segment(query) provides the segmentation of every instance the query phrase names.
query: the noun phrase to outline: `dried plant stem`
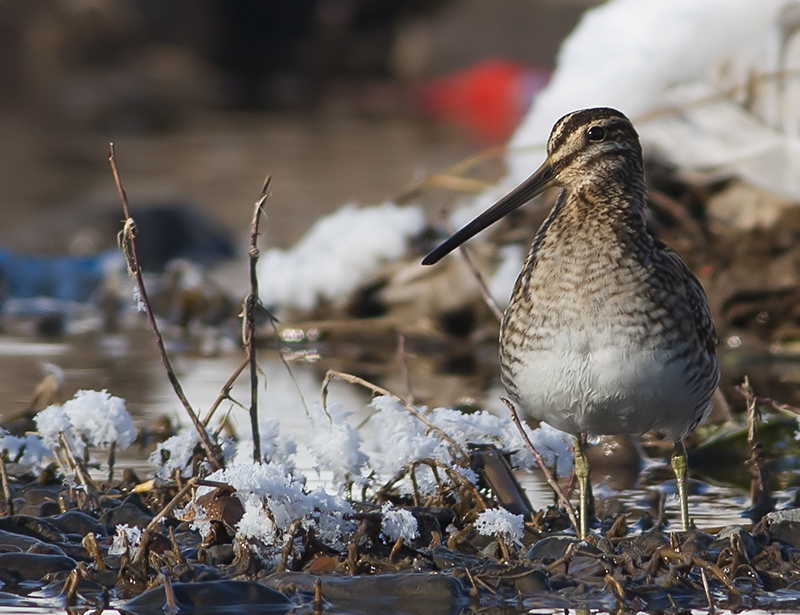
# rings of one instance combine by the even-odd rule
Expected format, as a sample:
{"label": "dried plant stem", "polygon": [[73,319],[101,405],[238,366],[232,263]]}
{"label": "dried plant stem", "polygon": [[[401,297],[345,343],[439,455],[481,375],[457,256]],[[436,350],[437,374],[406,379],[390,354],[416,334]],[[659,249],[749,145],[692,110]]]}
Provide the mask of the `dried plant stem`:
{"label": "dried plant stem", "polygon": [[409,403],[413,404],[415,401],[409,368],[405,346],[405,337],[402,332],[397,332],[397,355],[399,364]]}
{"label": "dried plant stem", "polygon": [[[484,301],[499,322],[501,322],[503,317],[503,312],[499,307],[491,295],[487,285],[482,275],[475,264],[466,246],[462,245],[458,250],[460,256],[477,283],[482,297]],[[448,232],[452,234],[455,230],[444,215],[442,214],[443,221]]]}
{"label": "dried plant stem", "polygon": [[169,615],[174,615],[179,612],[177,601],[171,579],[169,575],[169,572],[166,568],[161,571],[161,575],[163,579],[163,583],[165,595],[165,612]]}
{"label": "dried plant stem", "polygon": [[68,440],[63,432],[59,432],[59,440],[68,462],[75,472],[79,482],[86,492],[87,496],[91,497],[94,491],[100,491],[97,487],[86,473],[81,463],[77,461]]}
{"label": "dried plant stem", "polygon": [[330,382],[337,378],[343,380],[352,384],[356,384],[368,389],[379,395],[390,397],[402,405],[413,416],[422,422],[432,432],[436,433],[445,440],[462,459],[465,463],[469,458],[467,453],[451,437],[438,427],[434,425],[417,410],[402,398],[379,386],[369,382],[357,376],[346,373],[333,370],[328,370],[322,385],[322,395],[323,407],[327,413],[327,401],[328,389]]}
{"label": "dried plant stem", "polygon": [[259,305],[257,269],[258,260],[260,253],[258,247],[259,223],[263,213],[263,207],[269,195],[270,176],[266,176],[259,198],[255,203],[253,217],[251,224],[251,232],[249,252],[249,273],[250,291],[245,301],[244,341],[247,347],[250,371],[250,386],[251,398],[250,411],[251,429],[253,441],[253,458],[257,463],[261,458],[261,451],[258,416],[258,371],[255,333],[256,311]]}
{"label": "dried plant stem", "polygon": [[574,553],[577,547],[577,543],[570,543],[562,557],[554,561],[545,567],[544,571],[548,573],[555,570],[561,566],[565,566],[565,574],[568,574],[568,568]]}
{"label": "dried plant stem", "polygon": [[705,569],[701,567],[701,575],[704,591],[708,605],[709,612],[713,613],[715,609],[713,599],[711,594],[707,576]]}
{"label": "dried plant stem", "polygon": [[107,479],[109,483],[113,482],[115,461],[117,443],[115,439],[111,444],[109,448],[108,461],[108,477]]}
{"label": "dried plant stem", "polygon": [[775,81],[779,81],[800,76],[800,70],[794,69],[784,69],[777,71],[772,71],[759,74],[749,75],[746,82],[740,83],[723,90],[682,104],[659,108],[635,118],[637,124],[655,120],[660,117],[680,114],[694,108],[701,108],[712,103],[730,98],[747,86],[752,87]]}
{"label": "dried plant stem", "polygon": [[578,523],[574,508],[558,484],[549,468],[547,466],[544,459],[534,446],[524,428],[514,405],[512,402],[505,398],[500,398],[509,409],[513,420],[529,449],[532,453],[544,475],[546,480],[556,494],[559,503],[565,510],[576,532],[580,533],[580,527]]}
{"label": "dried plant stem", "polygon": [[769,495],[768,475],[763,448],[758,432],[758,423],[760,416],[758,409],[758,400],[746,375],[743,382],[737,389],[745,398],[747,407],[748,425],[748,443],[750,447],[749,457],[746,463],[751,473],[751,502],[754,507],[769,507]]}
{"label": "dried plant stem", "polygon": [[318,576],[315,582],[314,590],[313,607],[313,611],[314,615],[322,615],[324,606],[322,591],[322,578]]}
{"label": "dried plant stem", "polygon": [[64,586],[62,594],[63,595],[66,606],[70,609],[75,606],[78,588],[81,578],[81,573],[80,569],[77,565],[69,574]]}
{"label": "dried plant stem", "polygon": [[230,393],[235,382],[249,364],[250,360],[249,357],[245,357],[223,386],[217,398],[202,421],[203,425],[207,427],[211,419],[221,404],[226,399],[230,399]]}
{"label": "dried plant stem", "polygon": [[6,461],[7,451],[3,450],[0,454],[0,479],[2,479],[2,485],[4,497],[6,501],[6,507],[5,516],[14,516],[14,503],[7,472]]}
{"label": "dried plant stem", "polygon": [[434,187],[440,187],[457,191],[476,192],[481,192],[490,186],[486,183],[462,177],[465,173],[487,160],[498,158],[506,154],[506,148],[502,146],[495,146],[486,149],[461,161],[447,169],[443,174],[432,174],[412,184],[406,188],[395,198],[395,202],[400,203],[407,201],[421,193],[425,188]]}
{"label": "dried plant stem", "polygon": [[122,184],[116,164],[114,144],[110,143],[109,158],[110,164],[122,205],[125,217],[124,227],[120,234],[120,243],[123,249],[130,275],[135,278],[148,321],[155,337],[162,364],[166,371],[171,384],[175,392],[197,431],[211,467],[215,470],[222,468],[223,464],[219,453],[209,437],[207,432],[189,403],[171,363],[155,319],[155,315],[149,302],[146,289],[139,264],[135,241],[136,225],[130,216],[127,197]]}
{"label": "dried plant stem", "polygon": [[756,395],[755,398],[756,402],[763,405],[770,406],[783,415],[793,418],[800,416],[800,407],[795,406],[779,402],[772,398]]}
{"label": "dried plant stem", "polygon": [[191,489],[192,489],[198,484],[198,480],[192,476],[178,492],[172,500],[152,519],[143,532],[141,541],[133,560],[134,566],[139,566],[147,551],[147,546],[150,540],[150,537],[160,522],[169,514],[173,511]]}

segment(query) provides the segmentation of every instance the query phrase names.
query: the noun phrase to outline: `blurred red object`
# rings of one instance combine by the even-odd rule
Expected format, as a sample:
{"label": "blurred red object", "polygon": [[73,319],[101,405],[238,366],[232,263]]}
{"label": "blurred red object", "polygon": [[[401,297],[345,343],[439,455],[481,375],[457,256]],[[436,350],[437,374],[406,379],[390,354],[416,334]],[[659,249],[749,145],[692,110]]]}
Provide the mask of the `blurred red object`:
{"label": "blurred red object", "polygon": [[420,87],[419,102],[422,112],[435,119],[454,123],[466,127],[480,140],[492,144],[503,142],[509,138],[529,107],[536,94],[548,83],[551,72],[548,68],[526,65],[508,59],[487,59],[453,74],[429,80]]}

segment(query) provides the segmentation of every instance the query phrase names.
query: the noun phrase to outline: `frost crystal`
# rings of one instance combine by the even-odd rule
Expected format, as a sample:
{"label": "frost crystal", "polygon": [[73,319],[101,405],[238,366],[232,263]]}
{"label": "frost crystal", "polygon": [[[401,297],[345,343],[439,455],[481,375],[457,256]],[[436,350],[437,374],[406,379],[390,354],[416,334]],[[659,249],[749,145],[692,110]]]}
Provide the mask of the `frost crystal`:
{"label": "frost crystal", "polygon": [[[196,449],[200,443],[200,437],[194,427],[185,427],[175,435],[160,443],[150,456],[149,460],[158,467],[154,475],[165,480],[172,477],[176,469],[180,471],[183,478],[191,477],[194,469],[191,463]],[[220,438],[219,442],[222,449],[222,455],[227,461],[235,454],[236,448],[230,439]],[[213,440],[214,436],[212,431],[208,430],[209,437]]]}
{"label": "frost crystal", "polygon": [[[342,498],[325,493],[321,488],[307,493],[304,480],[293,477],[282,465],[265,463],[249,463],[231,465],[210,475],[209,480],[223,482],[233,487],[245,510],[244,514],[236,527],[237,533],[240,537],[260,540],[266,548],[280,544],[293,522],[298,521],[306,529],[314,528],[322,543],[338,545],[344,533],[355,531],[355,522],[343,519],[345,515],[355,514],[353,508]],[[201,487],[198,491],[198,497],[211,491],[212,487]],[[195,523],[204,522],[199,511]]]}
{"label": "frost crystal", "polygon": [[84,444],[82,440],[74,436],[72,429],[72,424],[66,412],[62,406],[58,405],[52,405],[35,415],[34,420],[37,426],[37,431],[41,436],[46,446],[52,449],[60,447],[59,434],[64,433],[74,453],[79,456],[83,454]]}
{"label": "frost crystal", "polygon": [[131,417],[125,408],[125,403],[123,399],[111,395],[106,391],[79,390],[74,397],[63,405],[53,405],[38,413],[34,418],[39,433],[48,447],[53,448],[59,446],[59,434],[64,433],[74,453],[81,456],[86,442],[93,447],[104,448],[116,441],[119,447],[124,448],[130,445],[136,438],[136,430]]}
{"label": "frost crystal", "polygon": [[142,538],[142,530],[137,527],[131,527],[126,524],[121,524],[116,527],[116,534],[114,537],[113,542],[108,551],[109,555],[122,555],[126,553],[126,544],[128,556],[132,558],[135,554],[138,548]]}
{"label": "frost crystal", "polygon": [[[430,429],[406,410],[401,404],[389,397],[376,397],[371,403],[379,412],[370,419],[375,429],[381,436],[377,443],[377,449],[369,455],[370,465],[382,476],[396,476],[407,470],[411,462],[428,458],[453,468],[474,484],[476,478],[473,472],[455,465],[451,445],[438,433]],[[467,414],[451,408],[437,408],[425,416],[429,422],[443,431],[464,450],[471,444],[495,444],[498,448],[511,452],[511,464],[516,469],[529,470],[537,464],[512,420],[484,411]],[[549,464],[558,463],[558,473],[563,475],[568,473],[572,465],[569,449],[571,442],[570,436],[543,423],[539,429],[525,428],[534,445]],[[418,487],[421,493],[429,495],[437,491],[438,486],[430,467],[419,465],[415,470]],[[411,480],[404,479],[397,484],[401,493],[406,496],[412,492]],[[439,480],[447,485],[451,478],[439,472]],[[424,413],[424,408],[417,409]]]}
{"label": "frost crystal", "polygon": [[74,429],[74,433],[83,437],[92,447],[105,448],[116,442],[118,447],[126,449],[136,438],[137,432],[132,419],[125,407],[125,401],[121,398],[110,395],[107,391],[79,390],[73,398],[64,404],[64,409]]}
{"label": "frost crystal", "polygon": [[352,413],[345,411],[340,404],[329,404],[327,415],[321,405],[317,404],[310,410],[311,428],[306,444],[318,463],[317,469],[327,469],[334,473],[334,481],[344,488],[348,482],[364,483],[368,460],[367,456],[360,450],[361,438],[357,430],[346,421]]}
{"label": "frost crystal", "polygon": [[[374,398],[371,405],[380,411],[370,419],[374,427],[381,436],[377,444],[378,448],[370,456],[370,465],[382,476],[396,476],[407,470],[412,461],[430,459],[453,468],[474,484],[476,478],[474,473],[454,464],[454,454],[450,444],[438,433],[430,429],[406,410],[401,404],[389,397]],[[440,429],[465,450],[469,444],[494,444],[500,448],[512,452],[512,465],[518,469],[531,469],[535,463],[534,459],[512,421],[485,411],[466,414],[454,409],[438,408],[425,415],[429,422]],[[562,469],[562,459],[568,461],[569,436],[544,424],[539,430],[526,430],[547,461],[558,458],[560,473]],[[415,471],[419,491],[426,496],[435,493],[439,487],[431,469],[424,465],[418,465]],[[410,480],[404,479],[397,484],[402,495],[410,494],[413,488]],[[439,472],[439,480],[446,484],[450,481],[449,476]]]}
{"label": "frost crystal", "polygon": [[522,538],[524,527],[524,516],[513,514],[504,508],[497,508],[495,509],[488,509],[480,513],[474,524],[476,530],[482,535],[486,536],[505,537],[511,539],[518,540]]}
{"label": "frost crystal", "polygon": [[[263,422],[259,426],[262,458],[268,462],[282,465],[290,471],[294,471],[293,457],[297,450],[297,444],[291,436],[280,433],[281,422],[277,418]],[[251,438],[245,438],[236,443],[236,452],[232,459],[234,464],[245,464],[253,461],[253,444]]]}
{"label": "frost crystal", "polygon": [[41,437],[35,434],[30,434],[20,437],[7,434],[4,430],[0,429],[0,451],[7,451],[9,460],[30,469],[37,475],[50,464],[54,461],[52,450],[45,445]]}
{"label": "frost crystal", "polygon": [[409,510],[399,509],[395,509],[391,503],[385,503],[381,509],[382,521],[382,533],[388,540],[393,542],[402,537],[407,542],[411,541],[419,536],[417,520]]}

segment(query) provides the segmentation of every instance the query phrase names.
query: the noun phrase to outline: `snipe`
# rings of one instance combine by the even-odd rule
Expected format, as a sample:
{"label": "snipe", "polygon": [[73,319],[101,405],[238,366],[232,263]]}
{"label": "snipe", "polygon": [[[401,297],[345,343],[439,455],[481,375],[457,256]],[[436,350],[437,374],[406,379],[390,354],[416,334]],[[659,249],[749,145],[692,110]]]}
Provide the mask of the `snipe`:
{"label": "snipe", "polygon": [[588,533],[587,496],[589,468],[583,448],[585,435],[641,434],[655,428],[666,432],[676,445],[671,462],[676,475],[684,530],[689,526],[686,486],[687,462],[683,439],[710,413],[712,395],[719,381],[715,331],[704,290],[685,264],[671,249],[648,233],[645,222],[646,194],[641,146],[633,125],[622,113],[606,107],[572,112],[556,122],[547,144],[547,160],[530,178],[426,256],[422,264],[432,264],[482,230],[553,185],[564,189],[557,203],[536,234],[502,321],[500,339],[500,376],[509,394],[526,415],[576,436],[575,471],[580,490],[580,537]]}

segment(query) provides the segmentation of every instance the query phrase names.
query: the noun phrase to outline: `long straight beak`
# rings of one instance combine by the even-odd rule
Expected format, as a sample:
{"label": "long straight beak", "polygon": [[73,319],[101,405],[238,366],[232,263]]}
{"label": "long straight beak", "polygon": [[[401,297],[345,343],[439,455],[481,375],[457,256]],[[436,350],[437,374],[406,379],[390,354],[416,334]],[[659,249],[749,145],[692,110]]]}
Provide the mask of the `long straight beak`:
{"label": "long straight beak", "polygon": [[549,187],[553,183],[554,175],[550,162],[546,161],[538,170],[514,190],[501,199],[494,205],[458,231],[432,251],[422,260],[422,265],[430,265],[434,264],[478,233],[508,214],[526,203]]}

